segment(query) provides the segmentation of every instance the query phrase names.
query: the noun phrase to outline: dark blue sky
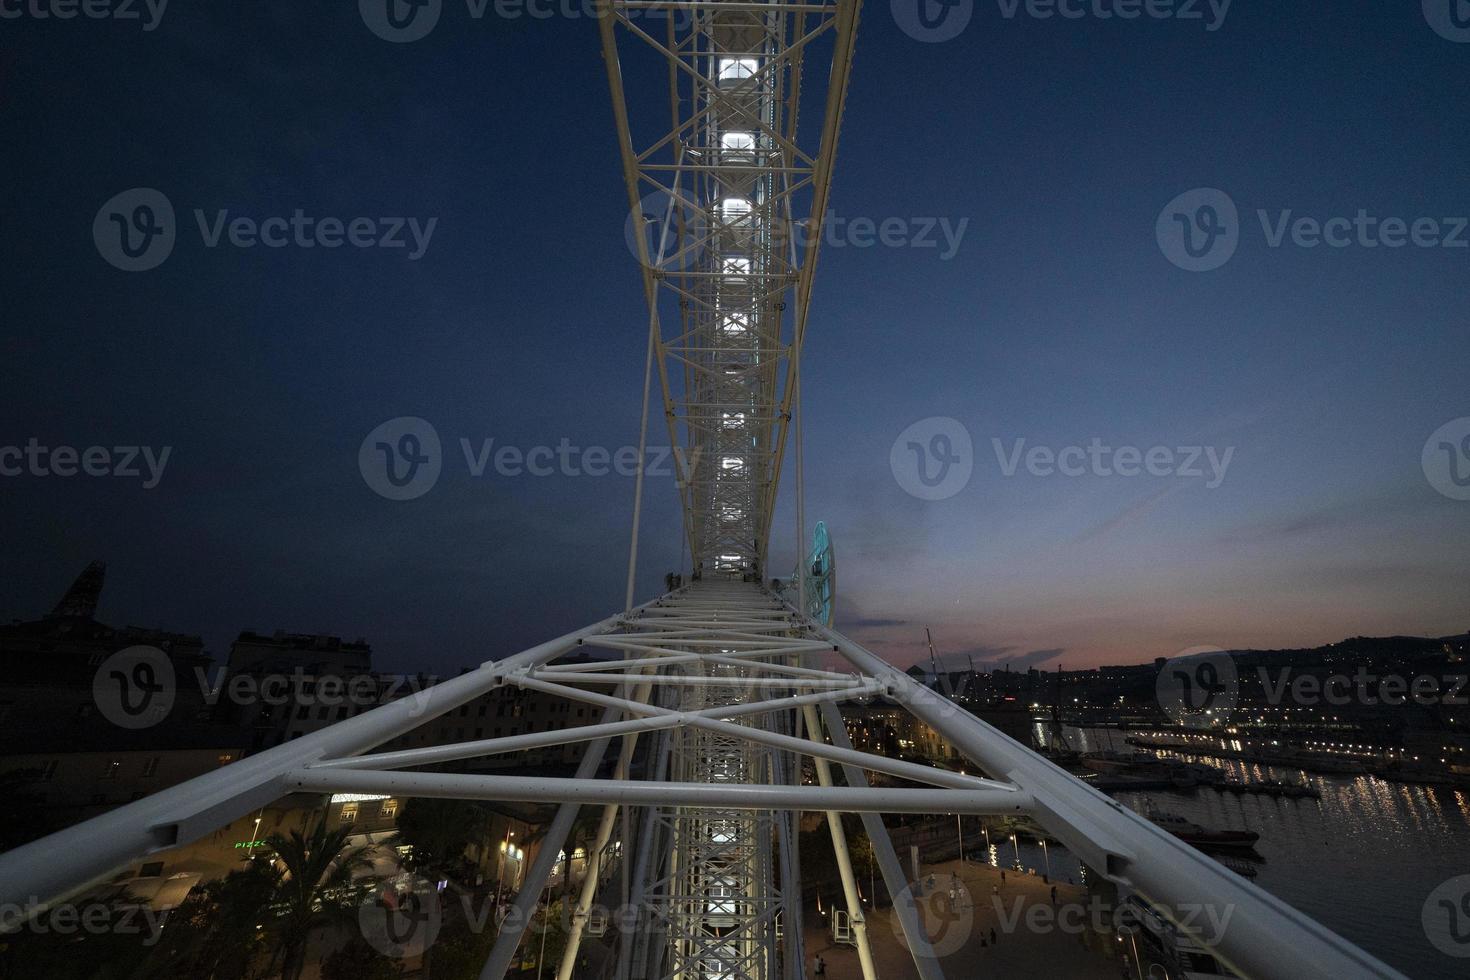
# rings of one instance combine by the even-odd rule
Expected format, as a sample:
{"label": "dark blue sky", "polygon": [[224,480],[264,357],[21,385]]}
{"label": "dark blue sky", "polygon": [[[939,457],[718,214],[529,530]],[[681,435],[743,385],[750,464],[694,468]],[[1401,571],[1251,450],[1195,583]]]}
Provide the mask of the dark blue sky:
{"label": "dark blue sky", "polygon": [[[1470,216],[1470,143],[1464,97],[1470,47],[1435,34],[1417,2],[1235,3],[1216,32],[1197,21],[1010,18],[983,0],[957,39],[929,45],[904,34],[883,2],[864,9],[832,205],[840,217],[968,220],[958,250],[845,246],[824,250],[805,359],[808,519],[826,518],[839,550],[841,622],[899,662],[914,657],[930,624],[943,651],[1002,662],[1080,665],[1151,658],[1202,643],[1230,647],[1319,643],[1358,633],[1450,633],[1470,628],[1470,504],[1435,491],[1420,465],[1429,434],[1470,412],[1469,248],[1270,247],[1256,211],[1316,218]],[[620,477],[471,477],[458,441],[618,447],[636,442],[645,317],[637,270],[624,245],[624,197],[594,21],[473,18],[453,0],[430,37],[391,45],[367,31],[354,4],[257,3],[237,8],[173,0],[154,30],[113,20],[0,19],[0,154],[6,251],[0,288],[0,445],[173,447],[156,489],[124,477],[0,477],[0,617],[38,615],[90,558],[112,563],[102,619],[202,632],[218,655],[240,627],[365,635],[385,666],[442,670],[498,656],[603,616],[620,605],[633,481]],[[438,218],[427,249],[205,247],[193,210],[249,216]],[[1059,449],[1097,438],[1111,445],[1234,448],[1226,478],[1003,475],[991,439]],[[364,484],[356,454],[369,430],[397,415],[429,419],[444,442],[444,473],[430,493],[409,502],[386,501]],[[104,201],[135,186],[162,190],[179,216],[175,249],[157,269],[123,273],[99,256],[91,226]],[[973,478],[952,498],[930,502],[905,494],[888,465],[900,431],[932,415],[958,419],[974,439]],[[1220,188],[1240,210],[1239,248],[1220,269],[1191,273],[1169,262],[1154,233],[1164,205],[1191,188]],[[673,489],[665,478],[648,487],[640,595],[650,596],[680,557]],[[630,97],[664,105],[662,87],[632,69]],[[782,532],[776,565],[790,567],[792,534]]]}

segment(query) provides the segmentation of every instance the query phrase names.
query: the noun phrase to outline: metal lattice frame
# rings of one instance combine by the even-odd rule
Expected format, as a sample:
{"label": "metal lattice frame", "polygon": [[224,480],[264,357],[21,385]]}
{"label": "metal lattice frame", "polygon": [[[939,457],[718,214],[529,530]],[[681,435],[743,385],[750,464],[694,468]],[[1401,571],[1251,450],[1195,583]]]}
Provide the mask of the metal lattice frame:
{"label": "metal lattice frame", "polygon": [[[1164,912],[1203,901],[1234,909],[1230,925],[1214,952],[1247,977],[1400,977],[1396,972],[1287,905],[1067,774],[835,631],[807,619],[753,583],[701,583],[429,689],[424,700],[386,705],[0,855],[0,902],[24,906],[59,899],[141,857],[189,842],[290,792],[348,792],[561,803],[516,901],[526,922],[580,805],[603,805],[605,818],[592,854],[604,853],[611,830],[610,809],[627,806],[656,816],[639,825],[639,845],[650,924],[663,923],[670,942],[626,954],[630,977],[794,976],[800,960],[790,954],[796,923],[786,929],[787,956],[774,956],[772,917],[791,910],[789,850],[771,861],[766,826],[787,841],[792,811],[1028,814],[1104,877],[1141,895]],[[368,755],[361,754],[496,687],[511,684],[605,707],[603,721],[583,728]],[[894,700],[935,730],[991,778],[982,778],[852,750],[839,721],[842,704],[876,696]],[[544,744],[552,738],[590,745],[575,779],[407,770]],[[628,779],[635,738],[645,732],[670,732],[669,759],[690,731],[715,736],[720,749],[706,768],[690,757],[655,769],[656,779]],[[913,928],[906,881],[877,820],[868,822],[888,888],[900,899],[900,924]],[[800,786],[798,756],[842,765],[849,785]],[[501,978],[521,934],[507,927],[481,976]],[[757,837],[723,851],[706,833],[713,822],[730,820]],[[807,706],[821,707],[827,741],[799,737],[795,716]],[[602,664],[556,664],[558,658],[590,647],[614,651],[625,659]],[[919,788],[868,788],[862,772],[883,772],[922,784]],[[921,934],[908,937],[922,977],[938,975]],[[817,651],[837,653],[848,670],[828,670],[797,663]],[[592,778],[612,741],[622,740],[613,778]],[[740,938],[728,961],[719,936],[727,910]],[[736,867],[733,895],[712,886]],[[589,871],[584,899],[595,893],[598,876]],[[639,941],[642,929],[623,935],[624,943]]]}
{"label": "metal lattice frame", "polygon": [[[618,937],[617,977],[687,980],[797,980],[802,970],[797,813],[826,811],[866,980],[876,976],[838,812],[860,812],[922,980],[941,977],[879,813],[1028,814],[1104,878],[1143,896],[1163,913],[1202,901],[1234,909],[1231,924],[1213,951],[1246,977],[1399,977],[1398,973],[992,728],[760,585],[797,383],[798,365],[855,35],[858,0],[600,0],[600,24],[630,207],[640,216],[645,191],[665,194],[650,235],[636,235],[669,435],[687,450],[682,485],[685,531],[701,581],[565,636],[189,781],[0,856],[0,901],[39,911],[138,858],[190,842],[290,792],[354,792],[560,804],[481,977],[502,978],[581,805],[603,807],[559,977],[570,977],[619,816],[626,892],[643,917]],[[371,749],[505,684],[603,707],[602,721],[585,727],[375,754]],[[842,704],[881,696],[899,703],[993,778],[983,778],[853,750],[841,718]],[[662,134],[634,143],[616,40],[621,34],[667,66],[671,124]],[[573,779],[414,769],[573,741],[588,747]],[[799,124],[804,56],[821,42],[829,51],[822,115],[808,131]],[[621,660],[563,665],[559,658],[592,646]],[[630,779],[642,735],[658,738],[643,756],[653,778]],[[897,775],[917,788],[872,788],[867,773]],[[611,778],[594,778],[614,741],[619,747]],[[801,785],[805,759],[810,759],[819,785]],[[646,15],[667,15],[661,38]],[[813,666],[835,653],[844,669]]]}
{"label": "metal lattice frame", "polygon": [[[771,3],[645,0],[603,0],[601,24],[627,192],[646,293],[670,439],[685,448],[682,487],[686,526],[695,574],[762,574],[795,388],[793,379],[821,234],[857,17],[857,0]],[[666,64],[670,123],[645,136],[631,132],[618,37],[626,35],[641,56]],[[818,46],[832,49],[824,115],[816,125],[801,125],[803,59]]]}

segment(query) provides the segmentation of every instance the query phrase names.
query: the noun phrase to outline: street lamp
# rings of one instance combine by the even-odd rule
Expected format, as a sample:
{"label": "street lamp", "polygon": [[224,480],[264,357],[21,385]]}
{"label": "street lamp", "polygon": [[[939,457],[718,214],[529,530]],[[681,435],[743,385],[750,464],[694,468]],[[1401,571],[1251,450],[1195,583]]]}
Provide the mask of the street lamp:
{"label": "street lamp", "polygon": [[246,861],[249,862],[252,857],[254,847],[258,838],[258,832],[263,816],[263,809],[255,819],[251,835],[251,839],[247,849]]}

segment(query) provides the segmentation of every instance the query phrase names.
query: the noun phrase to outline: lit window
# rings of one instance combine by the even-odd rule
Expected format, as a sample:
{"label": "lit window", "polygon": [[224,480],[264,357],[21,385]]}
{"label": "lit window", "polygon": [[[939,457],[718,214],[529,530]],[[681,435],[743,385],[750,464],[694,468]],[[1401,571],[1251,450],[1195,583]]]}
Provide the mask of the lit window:
{"label": "lit window", "polygon": [[718,80],[722,82],[731,81],[735,82],[742,81],[751,77],[755,74],[759,66],[757,59],[753,58],[719,58],[718,63]]}
{"label": "lit window", "polygon": [[749,215],[752,209],[751,202],[745,198],[735,197],[722,199],[719,210],[721,217],[725,222],[730,223],[736,221]]}
{"label": "lit window", "polygon": [[343,803],[340,818],[342,823],[350,823],[355,822],[358,811],[358,802]]}
{"label": "lit window", "polygon": [[706,905],[707,913],[711,915],[730,916],[735,914],[736,908],[734,898],[737,893],[735,881],[731,878],[720,876],[711,879],[709,889],[710,900]]}
{"label": "lit window", "polygon": [[382,817],[391,818],[396,816],[398,805],[397,801],[393,799],[389,799],[382,802],[380,806],[380,813]]}
{"label": "lit window", "polygon": [[732,131],[721,134],[721,147],[728,150],[753,150],[755,145],[754,135],[750,132]]}

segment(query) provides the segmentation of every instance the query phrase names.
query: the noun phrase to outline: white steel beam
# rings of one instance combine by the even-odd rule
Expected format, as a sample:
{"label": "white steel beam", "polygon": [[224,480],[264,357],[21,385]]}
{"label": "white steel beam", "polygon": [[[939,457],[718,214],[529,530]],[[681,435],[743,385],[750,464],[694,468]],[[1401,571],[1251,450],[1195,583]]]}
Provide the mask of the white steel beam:
{"label": "white steel beam", "polygon": [[1036,798],[1032,817],[1106,879],[1137,891],[1180,929],[1204,942],[1199,921],[1183,921],[1173,910],[1212,906],[1222,914],[1231,909],[1230,924],[1211,951],[1244,976],[1339,979],[1346,977],[1402,978],[1401,974],[1276,897],[1240,877],[1228,868],[1095,790],[944,697],[925,687],[835,630],[814,625],[814,632],[831,642],[858,669],[893,686],[895,700],[985,771],[1017,783]]}
{"label": "white steel beam", "polygon": [[573,649],[582,639],[615,627],[620,617],[615,616],[476,670],[164,790],[0,855],[0,905],[11,904],[38,911],[49,901],[74,893],[137,858],[190,842],[289,793],[283,775],[322,759],[362,753],[502,685],[508,672],[548,661]]}
{"label": "white steel beam", "polygon": [[[921,980],[945,980],[942,968],[934,953],[922,916],[914,900],[914,892],[897,857],[881,814],[864,813],[860,816],[893,905],[893,909]],[[822,716],[829,736],[838,747],[851,749],[852,745],[839,709],[835,704],[822,705]],[[844,765],[844,776],[849,786],[868,786],[866,774],[856,766]]]}
{"label": "white steel beam", "polygon": [[[866,916],[859,896],[844,828],[839,811],[827,810],[826,818],[847,906],[864,980],[878,980],[868,936]],[[820,741],[822,736],[815,708],[807,705],[802,711],[809,738]],[[821,787],[833,787],[833,782],[829,764],[826,759],[819,757],[814,761],[819,783]]]}
{"label": "white steel beam", "polygon": [[286,775],[285,782],[290,791],[330,793],[371,793],[391,796],[520,801],[541,803],[614,804],[748,810],[796,809],[818,811],[1027,815],[1033,800],[1025,790],[969,789],[915,789],[777,786],[746,783],[704,783],[421,772],[326,769],[300,769]]}

